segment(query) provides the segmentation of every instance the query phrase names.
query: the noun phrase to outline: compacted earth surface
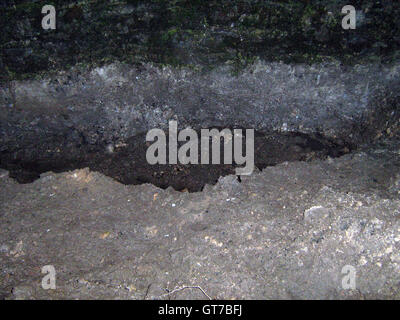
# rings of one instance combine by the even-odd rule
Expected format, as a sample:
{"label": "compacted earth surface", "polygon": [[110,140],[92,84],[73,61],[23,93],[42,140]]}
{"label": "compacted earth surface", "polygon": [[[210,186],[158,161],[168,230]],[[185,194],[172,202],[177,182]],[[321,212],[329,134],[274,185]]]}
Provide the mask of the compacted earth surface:
{"label": "compacted earth surface", "polygon": [[[73,299],[77,298],[132,299],[287,299],[320,298],[367,299],[371,298],[398,299],[400,290],[400,144],[394,140],[379,143],[335,159],[317,160],[310,162],[285,162],[237,179],[235,175],[222,176],[216,185],[206,185],[201,192],[179,192],[172,188],[162,189],[149,184],[125,185],[87,168],[56,174],[48,172],[31,184],[20,184],[8,177],[7,171],[1,170],[0,219],[2,230],[0,237],[1,297],[7,299]],[[53,265],[56,271],[56,290],[44,290],[41,285],[44,275],[40,272],[44,265]],[[347,272],[342,273],[344,266],[354,266],[356,288],[344,290],[342,283]]]}

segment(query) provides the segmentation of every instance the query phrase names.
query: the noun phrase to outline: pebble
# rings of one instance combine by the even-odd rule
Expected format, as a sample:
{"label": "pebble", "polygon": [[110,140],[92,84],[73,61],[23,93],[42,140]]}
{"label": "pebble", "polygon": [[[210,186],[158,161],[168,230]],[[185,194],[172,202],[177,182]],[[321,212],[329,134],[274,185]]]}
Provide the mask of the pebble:
{"label": "pebble", "polygon": [[1,169],[0,170],[0,178],[3,179],[8,178],[9,176],[9,172],[7,170]]}

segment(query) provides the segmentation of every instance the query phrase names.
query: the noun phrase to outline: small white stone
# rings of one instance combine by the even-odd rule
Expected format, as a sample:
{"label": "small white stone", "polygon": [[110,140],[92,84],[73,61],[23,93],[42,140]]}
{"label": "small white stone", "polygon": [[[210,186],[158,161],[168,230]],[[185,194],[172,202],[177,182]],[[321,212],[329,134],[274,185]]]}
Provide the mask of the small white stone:
{"label": "small white stone", "polygon": [[114,145],[112,144],[108,144],[106,147],[106,152],[110,154],[114,152]]}
{"label": "small white stone", "polygon": [[394,247],[390,246],[386,248],[385,253],[388,254],[392,253],[393,252],[393,248]]}
{"label": "small white stone", "polygon": [[360,260],[359,258],[359,264],[362,266],[367,264],[367,261],[365,257],[364,256],[361,256]]}
{"label": "small white stone", "polygon": [[7,170],[1,169],[0,170],[0,179],[4,179],[9,177],[9,172]]}
{"label": "small white stone", "polygon": [[327,208],[320,206],[314,206],[304,211],[304,220],[308,222],[325,219],[325,218],[329,217],[329,211]]}

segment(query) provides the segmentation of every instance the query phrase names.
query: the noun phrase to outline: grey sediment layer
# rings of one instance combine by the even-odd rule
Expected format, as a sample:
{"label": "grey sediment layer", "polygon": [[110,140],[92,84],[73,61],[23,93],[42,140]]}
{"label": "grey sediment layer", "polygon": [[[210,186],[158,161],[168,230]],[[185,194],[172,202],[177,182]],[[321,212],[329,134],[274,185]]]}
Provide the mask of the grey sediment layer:
{"label": "grey sediment layer", "polygon": [[399,112],[399,75],[400,67],[397,63],[390,66],[374,65],[341,66],[337,64],[308,65],[288,65],[281,63],[267,63],[259,61],[246,69],[236,77],[231,75],[228,68],[221,67],[210,72],[200,73],[186,69],[162,68],[146,65],[140,69],[124,64],[113,64],[86,71],[75,69],[41,80],[13,81],[0,86],[0,139],[2,151],[27,147],[32,143],[52,137],[61,137],[71,142],[83,139],[90,144],[116,142],[148,131],[153,128],[167,129],[169,120],[177,120],[180,128],[190,126],[194,129],[216,127],[232,127],[251,128],[261,131],[288,131],[320,134],[326,137],[356,145],[370,141],[380,136],[388,130],[395,130],[398,126]]}

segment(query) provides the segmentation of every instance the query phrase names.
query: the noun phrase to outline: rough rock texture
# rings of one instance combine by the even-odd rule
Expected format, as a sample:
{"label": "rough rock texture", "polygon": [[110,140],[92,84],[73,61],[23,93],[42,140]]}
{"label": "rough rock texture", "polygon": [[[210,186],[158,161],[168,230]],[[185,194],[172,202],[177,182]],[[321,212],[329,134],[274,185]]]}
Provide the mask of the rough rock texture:
{"label": "rough rock texture", "polygon": [[[400,187],[400,146],[398,141],[382,142],[373,148],[325,161],[287,163],[268,168],[245,178],[239,183],[234,176],[223,177],[216,186],[207,186],[203,192],[189,193],[158,189],[152,185],[124,186],[102,175],[85,169],[61,174],[45,174],[32,184],[20,185],[2,175],[0,182],[0,255],[1,275],[0,296],[9,299],[59,298],[154,299],[183,299],[230,298],[263,299],[279,298],[292,299],[314,298],[365,299],[374,298],[399,299],[400,286]],[[43,290],[41,286],[41,268],[45,265],[53,265],[57,271],[56,290]],[[348,264],[356,269],[356,290],[342,289],[342,268]]]}
{"label": "rough rock texture", "polygon": [[[220,0],[203,1],[195,0],[151,0],[147,1],[129,0],[94,1],[90,0],[5,0],[0,5],[0,80],[39,77],[41,72],[70,68],[77,64],[96,65],[118,61],[139,64],[149,62],[190,66],[194,68],[207,69],[226,63],[236,72],[259,57],[269,61],[281,61],[295,63],[311,63],[336,60],[349,64],[364,62],[390,62],[399,58],[400,3],[396,0],[354,0],[350,2],[357,10],[357,30],[342,30],[342,7],[350,3],[345,0],[282,1],[250,0],[242,1]],[[53,3],[57,11],[57,30],[42,30],[41,21],[44,16],[41,12],[42,6]]]}
{"label": "rough rock texture", "polygon": [[69,149],[71,145],[84,144],[117,143],[137,134],[144,133],[153,128],[166,129],[169,120],[177,120],[180,129],[191,125],[194,129],[216,127],[236,127],[251,128],[261,131],[290,131],[320,134],[355,146],[370,141],[384,133],[398,130],[399,122],[400,66],[396,64],[386,66],[373,64],[345,67],[335,64],[311,65],[289,65],[278,63],[268,63],[259,61],[246,69],[236,77],[232,77],[229,71],[223,67],[207,73],[200,73],[186,69],[160,68],[147,65],[139,69],[123,64],[114,64],[84,72],[76,69],[42,80],[14,81],[0,87],[0,134],[1,150],[8,153],[30,148],[39,141]]}
{"label": "rough rock texture", "polygon": [[[400,126],[399,1],[352,1],[357,10],[357,30],[342,30],[340,9],[349,2],[344,0],[288,1],[193,1],[175,0],[77,1],[5,0],[0,5],[0,288],[0,299],[60,299],[64,298],[149,299],[215,298],[220,299],[322,298],[357,299],[400,299]],[[285,162],[240,178],[230,175],[220,178],[215,186],[206,185],[201,193],[179,192],[171,188],[160,189],[153,185],[123,185],[89,168],[55,174],[48,171],[31,184],[18,184],[5,169],[25,161],[26,166],[47,168],[47,159],[60,159],[74,168],[82,168],[79,156],[92,157],[101,151],[111,153],[153,128],[167,129],[169,120],[177,120],[180,128],[252,128],[273,138],[276,131],[294,144],[284,150],[291,160],[303,159],[303,150],[308,162]],[[304,141],[321,138],[330,146],[338,147],[337,158],[317,159],[307,147],[299,148],[296,132],[304,134]],[[42,30],[41,25],[41,6],[54,3],[57,11],[57,30]],[[57,273],[56,290],[43,290],[41,268],[53,264]],[[356,272],[356,288],[351,290],[342,287],[344,266],[353,266]],[[101,165],[106,166],[115,159],[110,156]],[[119,166],[117,173],[121,175],[128,166]],[[275,140],[276,154],[280,153],[279,142]],[[321,150],[324,157],[331,153]]]}

